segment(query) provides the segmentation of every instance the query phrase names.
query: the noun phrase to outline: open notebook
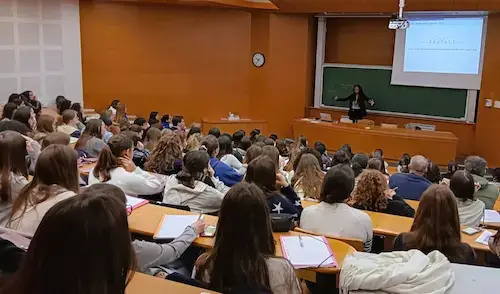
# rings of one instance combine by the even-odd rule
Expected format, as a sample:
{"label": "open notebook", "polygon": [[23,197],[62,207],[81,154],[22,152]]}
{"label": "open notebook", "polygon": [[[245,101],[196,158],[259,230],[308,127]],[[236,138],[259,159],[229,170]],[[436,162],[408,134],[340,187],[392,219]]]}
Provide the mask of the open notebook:
{"label": "open notebook", "polygon": [[280,238],[283,254],[283,256],[289,260],[295,268],[305,268],[328,267],[337,267],[338,265],[326,238],[321,236],[281,236]]}
{"label": "open notebook", "polygon": [[180,236],[188,226],[192,224],[197,221],[200,217],[200,215],[164,215],[161,220],[155,233],[153,239],[174,239]]}
{"label": "open notebook", "polygon": [[128,196],[126,196],[127,203],[126,204],[127,206],[131,206],[134,210],[144,205],[149,203],[149,201],[140,198]]}

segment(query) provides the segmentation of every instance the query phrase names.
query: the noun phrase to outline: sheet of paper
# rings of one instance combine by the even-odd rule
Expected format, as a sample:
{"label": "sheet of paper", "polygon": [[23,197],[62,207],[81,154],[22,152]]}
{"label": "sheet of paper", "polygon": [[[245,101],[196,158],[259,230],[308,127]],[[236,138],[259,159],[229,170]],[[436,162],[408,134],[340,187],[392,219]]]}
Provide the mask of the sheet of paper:
{"label": "sheet of paper", "polygon": [[192,224],[198,220],[199,215],[165,215],[165,216],[156,233],[154,236],[155,239],[172,239],[176,238],[182,234],[186,228],[188,226]]}
{"label": "sheet of paper", "polygon": [[317,267],[321,265],[321,267],[336,267],[337,263],[325,238],[320,236],[302,236],[302,245],[298,236],[282,236],[281,238],[283,253],[285,257],[289,260],[295,268]]}
{"label": "sheet of paper", "polygon": [[72,137],[70,137],[70,144],[75,144],[78,140],[78,138]]}
{"label": "sheet of paper", "polygon": [[497,211],[493,210],[487,210],[489,209],[485,210],[485,213],[483,221],[486,223],[500,223],[500,215]]}
{"label": "sheet of paper", "polygon": [[134,210],[135,209],[148,203],[150,202],[144,199],[138,198],[136,197],[126,196],[127,203],[125,204],[128,206],[132,206]]}
{"label": "sheet of paper", "polygon": [[492,232],[487,230],[484,230],[482,234],[477,238],[475,242],[480,244],[487,245],[488,245],[488,240],[489,242],[490,237],[495,235],[496,234]]}

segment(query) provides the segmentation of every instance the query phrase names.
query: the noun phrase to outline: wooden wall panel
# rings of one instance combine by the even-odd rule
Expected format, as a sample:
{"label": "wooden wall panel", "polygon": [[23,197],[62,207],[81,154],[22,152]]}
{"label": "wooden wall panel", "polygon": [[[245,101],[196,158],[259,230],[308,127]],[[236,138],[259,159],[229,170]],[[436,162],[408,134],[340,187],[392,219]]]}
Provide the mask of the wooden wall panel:
{"label": "wooden wall panel", "polygon": [[267,95],[252,96],[252,110],[255,116],[268,118],[268,131],[276,133],[280,136],[292,136],[291,123],[292,119],[303,117],[305,113],[301,105],[307,105],[312,96],[312,86],[313,66],[310,62],[310,54],[316,54],[309,38],[314,38],[315,34],[311,35],[313,22],[313,18],[308,16],[279,14],[270,14],[269,52],[266,64],[262,69],[256,69],[258,75],[265,75],[268,79],[260,84],[251,85],[251,87],[264,87]]}
{"label": "wooden wall panel", "polygon": [[388,29],[388,19],[384,18],[331,18],[327,20],[327,32],[325,58],[325,62],[330,63],[363,64],[361,65],[381,65],[392,66],[395,37],[395,31]]}
{"label": "wooden wall panel", "polygon": [[152,4],[92,3],[81,1],[81,27],[83,74],[84,99],[86,107],[101,109],[106,107],[112,99],[118,99],[127,104],[129,112],[144,116],[154,109],[162,113],[183,114],[188,121],[199,121],[203,117],[221,118],[231,111],[239,113],[244,116],[249,116],[250,95],[249,88],[250,53],[251,14],[245,11],[212,9],[203,8],[199,9],[156,5]]}
{"label": "wooden wall panel", "polygon": [[500,145],[500,109],[492,108],[486,108],[484,99],[489,98],[495,100],[500,100],[500,76],[498,69],[500,66],[500,43],[500,14],[489,16],[488,23],[488,28],[484,61],[482,83],[480,91],[480,98],[478,104],[478,109],[476,131],[475,137],[476,145],[476,153],[486,158],[490,166],[500,167],[500,154],[497,147]]}

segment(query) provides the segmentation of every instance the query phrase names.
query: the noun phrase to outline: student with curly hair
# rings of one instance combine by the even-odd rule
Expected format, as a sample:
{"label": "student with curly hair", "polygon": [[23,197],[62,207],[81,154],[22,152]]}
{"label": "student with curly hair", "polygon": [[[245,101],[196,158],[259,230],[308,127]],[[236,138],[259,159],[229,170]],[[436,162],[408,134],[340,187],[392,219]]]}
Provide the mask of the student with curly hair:
{"label": "student with curly hair", "polygon": [[361,174],[356,188],[351,195],[351,203],[353,207],[360,209],[409,217],[413,217],[415,213],[414,209],[409,206],[403,199],[395,195],[395,191],[388,188],[386,179],[380,171],[374,170],[365,170]]}
{"label": "student with curly hair", "polygon": [[182,148],[181,140],[177,133],[172,132],[162,136],[159,141],[156,147],[150,155],[145,165],[145,170],[152,172],[167,175],[173,175],[177,173],[182,170],[183,146]]}

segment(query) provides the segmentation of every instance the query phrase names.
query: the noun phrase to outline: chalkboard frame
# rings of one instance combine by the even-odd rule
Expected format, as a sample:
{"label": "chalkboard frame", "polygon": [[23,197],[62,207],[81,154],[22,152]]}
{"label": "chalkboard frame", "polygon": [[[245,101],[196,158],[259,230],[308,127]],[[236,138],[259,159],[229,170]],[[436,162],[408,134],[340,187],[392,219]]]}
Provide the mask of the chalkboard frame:
{"label": "chalkboard frame", "polygon": [[[368,113],[378,114],[392,116],[412,118],[427,119],[447,121],[466,122],[470,122],[475,123],[475,119],[476,105],[478,101],[478,90],[466,90],[467,94],[464,117],[459,118],[440,116],[397,112],[376,110],[367,109]],[[321,67],[321,82],[320,80],[321,87],[319,93],[318,93],[316,88],[314,103],[315,107],[328,108],[326,109],[348,110],[348,107],[333,106],[325,104],[323,104],[323,88],[324,84],[323,77],[325,68],[345,68],[368,69],[393,70],[391,66],[363,65],[329,63],[324,63]],[[315,78],[319,78],[317,74]],[[317,87],[318,85],[317,80],[316,85]]]}

